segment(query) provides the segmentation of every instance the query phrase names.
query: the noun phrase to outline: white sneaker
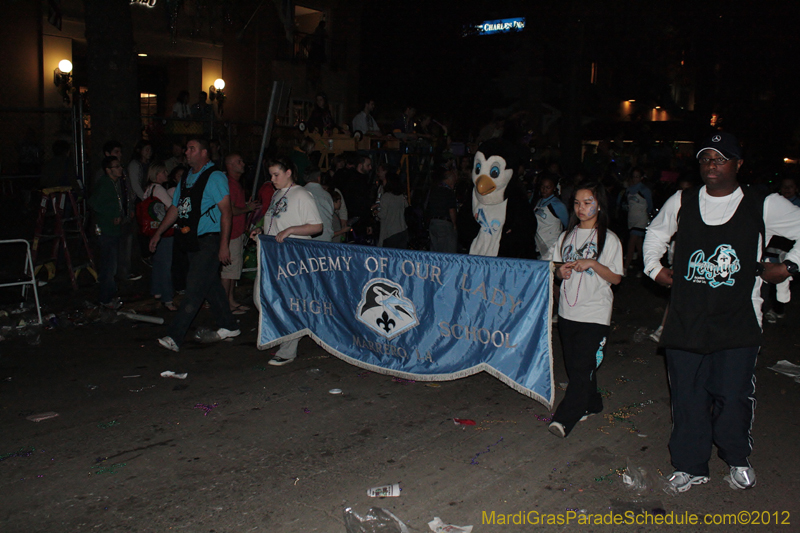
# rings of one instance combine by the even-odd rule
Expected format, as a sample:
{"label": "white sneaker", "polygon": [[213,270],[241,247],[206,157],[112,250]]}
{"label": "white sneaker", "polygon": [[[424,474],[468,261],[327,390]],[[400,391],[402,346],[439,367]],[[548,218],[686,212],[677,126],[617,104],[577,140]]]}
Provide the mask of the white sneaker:
{"label": "white sneaker", "polygon": [[123,302],[119,299],[121,298],[115,297],[117,298],[113,298],[110,302],[104,304],[100,304],[103,308],[111,310],[118,310],[123,306]]}
{"label": "white sneaker", "polygon": [[657,343],[659,342],[663,331],[663,326],[659,326],[654,332],[649,335],[648,336],[649,339]]}
{"label": "white sneaker", "polygon": [[234,330],[229,330],[225,328],[221,328],[216,331],[216,333],[220,340],[222,340],[239,336],[242,332],[238,329]]}
{"label": "white sneaker", "polygon": [[579,421],[582,422],[586,421],[588,418],[597,414],[599,414],[599,412],[591,412],[587,411],[586,414],[581,417]]}
{"label": "white sneaker", "polygon": [[777,323],[777,320],[785,317],[785,314],[781,314],[777,313],[773,310],[768,310],[764,315],[764,317],[768,323],[773,324]]}
{"label": "white sneaker", "polygon": [[296,359],[292,358],[293,359],[287,359],[277,355],[275,355],[269,362],[268,360],[268,364],[274,366],[282,366],[292,362]]}
{"label": "white sneaker", "polygon": [[756,475],[754,469],[751,467],[740,467],[730,466],[730,473],[731,483],[740,489],[748,489],[754,487],[756,483]]}
{"label": "white sneaker", "polygon": [[158,343],[163,347],[167,349],[175,352],[179,352],[179,347],[176,343],[173,338],[169,336],[167,336],[158,339]]}
{"label": "white sneaker", "polygon": [[564,426],[558,422],[554,421],[550,423],[548,428],[551,433],[561,438],[566,438],[566,432]]}
{"label": "white sneaker", "polygon": [[705,476],[696,476],[680,471],[675,471],[668,479],[668,483],[678,492],[685,492],[691,489],[692,485],[703,484],[709,482],[709,477]]}

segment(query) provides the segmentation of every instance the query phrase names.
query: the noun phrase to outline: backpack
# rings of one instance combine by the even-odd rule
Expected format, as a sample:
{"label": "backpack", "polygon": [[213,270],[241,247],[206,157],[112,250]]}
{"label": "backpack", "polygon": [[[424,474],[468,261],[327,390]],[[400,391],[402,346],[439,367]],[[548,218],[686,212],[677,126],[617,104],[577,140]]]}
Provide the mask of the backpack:
{"label": "backpack", "polygon": [[191,187],[185,187],[185,181],[181,188],[178,209],[178,217],[177,226],[178,230],[175,234],[175,245],[177,249],[187,252],[196,251],[200,249],[198,238],[198,227],[200,219],[216,206],[212,206],[205,212],[200,212],[205,188],[212,173],[218,170],[213,164],[201,173]]}
{"label": "backpack", "polygon": [[[136,211],[136,215],[139,225],[141,233],[151,238],[156,232],[166,213],[167,208],[162,201],[152,195],[137,204]],[[162,234],[162,237],[171,237],[174,233],[174,228],[170,228]]]}

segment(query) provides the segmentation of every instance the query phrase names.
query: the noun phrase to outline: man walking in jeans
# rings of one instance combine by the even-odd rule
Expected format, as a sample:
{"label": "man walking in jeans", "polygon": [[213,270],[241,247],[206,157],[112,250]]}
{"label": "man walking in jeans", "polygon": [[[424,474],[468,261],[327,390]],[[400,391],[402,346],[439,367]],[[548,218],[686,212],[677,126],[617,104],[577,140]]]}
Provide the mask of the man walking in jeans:
{"label": "man walking in jeans", "polygon": [[201,138],[187,142],[186,158],[191,170],[185,180],[180,183],[173,196],[173,203],[150,242],[150,249],[154,252],[163,232],[177,223],[178,229],[175,233],[175,246],[183,249],[188,253],[189,265],[186,294],[175,317],[168,327],[166,336],[158,340],[160,345],[172,351],[178,351],[191,324],[204,300],[208,301],[215,319],[220,327],[215,334],[220,340],[240,335],[240,331],[230,309],[226,293],[222,285],[219,273],[220,264],[231,263],[229,243],[232,220],[232,214],[227,177],[210,162],[208,140]]}
{"label": "man walking in jeans", "polygon": [[[743,162],[739,141],[730,133],[718,132],[701,144],[697,156],[704,186],[678,192],[669,199],[647,230],[644,246],[645,273],[661,285],[672,287],[670,306],[661,341],[666,350],[673,422],[669,448],[675,471],[668,480],[675,491],[682,492],[709,481],[709,463],[713,443],[717,446],[719,455],[729,466],[731,487],[747,490],[756,484],[756,473],[749,461],[752,445],[751,429],[755,406],[755,365],[761,342],[761,282],[778,283],[797,273],[800,250],[796,245],[788,254],[785,263],[764,263],[761,250],[774,234],[794,240],[800,239],[800,210],[780,195],[765,196],[752,188],[740,187],[736,176]],[[673,235],[675,239],[674,270],[662,267],[660,261]]]}

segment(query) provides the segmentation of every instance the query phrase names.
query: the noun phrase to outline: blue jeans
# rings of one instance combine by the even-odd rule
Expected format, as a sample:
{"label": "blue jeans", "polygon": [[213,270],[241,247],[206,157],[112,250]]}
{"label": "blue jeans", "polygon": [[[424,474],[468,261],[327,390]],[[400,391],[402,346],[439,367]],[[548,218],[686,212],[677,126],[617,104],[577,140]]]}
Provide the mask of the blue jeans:
{"label": "blue jeans", "polygon": [[174,237],[160,238],[156,251],[153,256],[152,261],[151,295],[161,295],[162,302],[172,302],[174,294],[172,280],[172,261]]}
{"label": "blue jeans", "polygon": [[118,264],[118,258],[120,243],[120,236],[99,235],[97,240],[100,250],[100,262],[98,270],[99,294],[99,300],[101,304],[108,304],[116,293],[117,289],[115,281],[115,276]]}
{"label": "blue jeans", "polygon": [[173,339],[178,346],[182,345],[185,336],[204,300],[208,300],[213,315],[219,327],[234,330],[238,329],[238,325],[231,312],[227,295],[221,283],[219,272],[220,265],[219,256],[220,235],[216,233],[203,235],[198,238],[199,251],[188,252],[189,269],[187,276],[186,294],[175,317],[167,329],[167,335]]}

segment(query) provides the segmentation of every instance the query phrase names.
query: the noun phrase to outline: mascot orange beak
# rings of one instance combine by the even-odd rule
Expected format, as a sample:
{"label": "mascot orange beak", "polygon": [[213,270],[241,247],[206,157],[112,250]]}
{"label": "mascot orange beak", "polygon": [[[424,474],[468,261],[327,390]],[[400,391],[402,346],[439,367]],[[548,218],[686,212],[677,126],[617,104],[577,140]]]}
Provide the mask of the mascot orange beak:
{"label": "mascot orange beak", "polygon": [[475,183],[477,192],[481,195],[485,195],[489,194],[495,190],[496,186],[494,180],[487,175],[483,174],[478,177]]}

